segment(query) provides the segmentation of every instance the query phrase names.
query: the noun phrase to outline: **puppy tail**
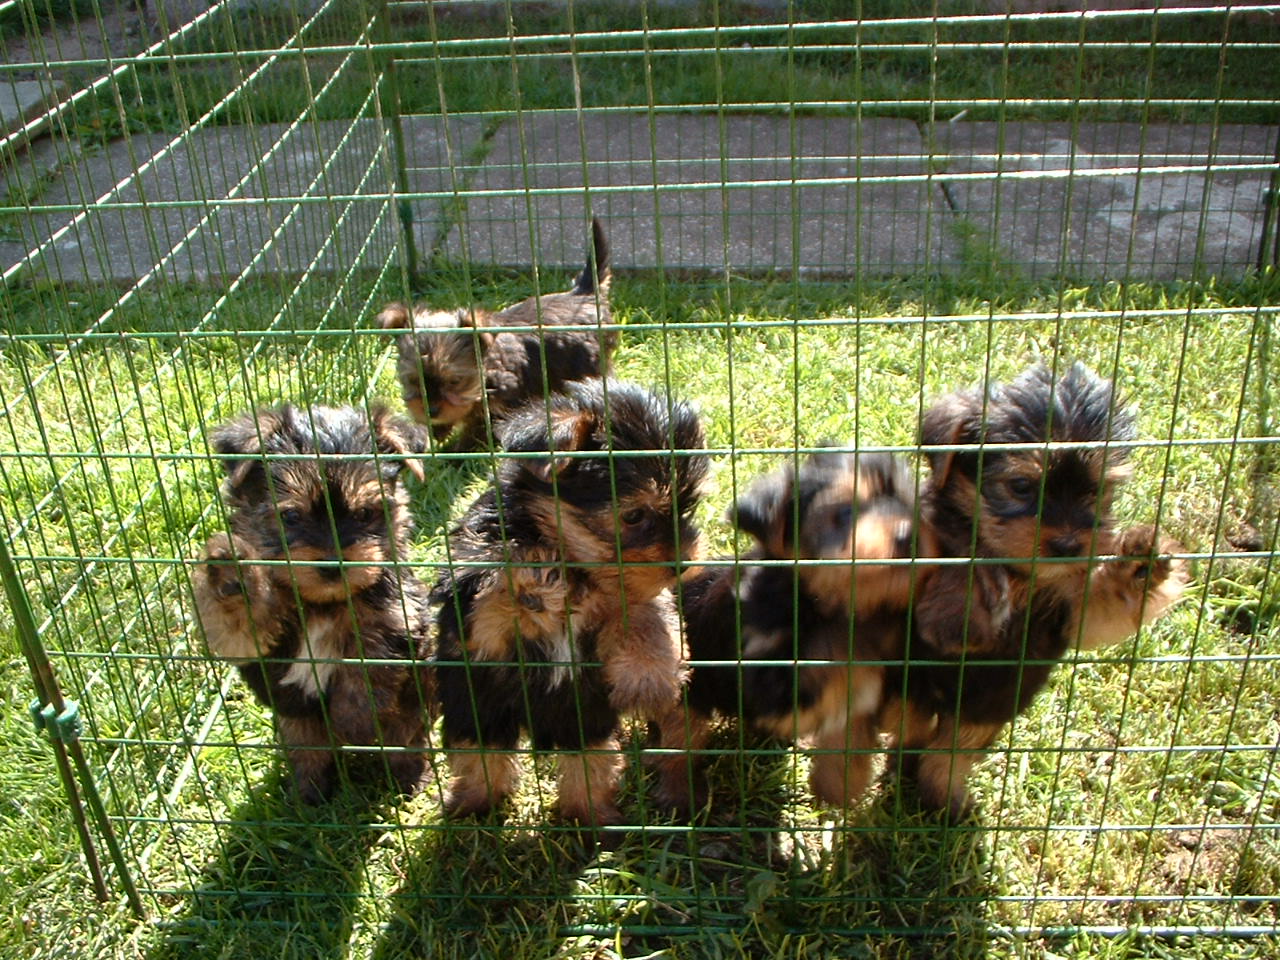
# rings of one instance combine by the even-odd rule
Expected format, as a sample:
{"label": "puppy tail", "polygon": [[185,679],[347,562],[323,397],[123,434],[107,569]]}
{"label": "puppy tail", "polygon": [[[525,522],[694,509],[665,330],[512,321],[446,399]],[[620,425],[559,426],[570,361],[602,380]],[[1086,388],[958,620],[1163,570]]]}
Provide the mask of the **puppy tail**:
{"label": "puppy tail", "polygon": [[578,295],[589,295],[597,292],[606,293],[611,275],[609,264],[609,247],[602,224],[598,218],[593,217],[591,227],[591,241],[586,254],[586,263],[584,269],[576,280],[572,293]]}

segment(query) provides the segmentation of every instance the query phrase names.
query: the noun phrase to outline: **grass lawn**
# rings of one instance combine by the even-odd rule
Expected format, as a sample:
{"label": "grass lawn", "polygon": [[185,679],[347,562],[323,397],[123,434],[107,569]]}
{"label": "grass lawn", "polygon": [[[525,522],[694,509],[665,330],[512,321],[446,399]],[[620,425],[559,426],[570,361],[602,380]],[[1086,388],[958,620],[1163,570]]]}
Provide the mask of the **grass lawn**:
{"label": "grass lawn", "polygon": [[[1230,439],[1274,434],[1272,350],[1280,288],[1257,281],[1231,288],[1176,287],[1025,289],[996,301],[977,283],[935,280],[852,286],[733,281],[729,286],[620,276],[614,300],[626,330],[617,372],[698,402],[713,449],[776,449],[833,439],[864,446],[912,444],[920,404],[952,387],[1011,376],[1031,360],[1083,361],[1114,376],[1138,408],[1143,448],[1117,510],[1124,521],[1159,521],[1198,557],[1187,601],[1138,639],[1070,663],[982,766],[974,784],[981,809],[970,824],[946,829],[887,781],[847,816],[810,807],[802,758],[725,729],[715,742],[712,809],[690,828],[652,812],[634,761],[622,797],[633,829],[612,850],[587,849],[546,812],[555,791],[548,760],[540,757],[507,819],[445,826],[440,815],[440,777],[416,800],[396,806],[357,788],[318,810],[294,805],[266,716],[224,666],[207,661],[189,608],[186,562],[220,525],[216,467],[203,458],[207,429],[241,408],[282,398],[346,403],[396,395],[388,340],[365,330],[385,291],[364,280],[336,288],[312,277],[270,334],[280,290],[276,283],[248,284],[207,317],[212,290],[170,288],[165,298],[140,298],[114,313],[111,339],[83,342],[55,365],[56,344],[38,337],[7,345],[0,370],[5,397],[17,400],[4,432],[0,501],[63,682],[86,706],[88,749],[151,916],[145,925],[93,902],[48,752],[17,708],[0,716],[0,873],[9,892],[0,921],[0,953],[250,957],[360,955],[640,956],[670,946],[670,955],[1045,956],[1078,955],[1263,956],[1273,940],[1205,938],[1162,941],[1071,936],[1072,926],[1274,927],[1280,881],[1276,668],[1280,597],[1271,557],[1235,558],[1225,537],[1250,523],[1269,552],[1277,541],[1274,448]],[[441,563],[443,527],[484,483],[484,467],[439,463],[415,495],[415,562]],[[116,299],[112,291],[31,290],[6,297],[10,330],[83,329]],[[700,516],[717,552],[731,548],[721,517],[735,492],[782,455],[715,456],[712,490]],[[25,703],[30,685],[8,628],[0,646],[7,702]],[[498,307],[528,291],[521,278],[481,276],[472,279],[482,303]],[[463,302],[459,278],[441,271],[427,297],[445,306]],[[1024,932],[1061,927],[1053,940]]]}
{"label": "grass lawn", "polygon": [[[1114,379],[1140,412],[1134,475],[1116,505],[1121,522],[1155,522],[1186,545],[1195,579],[1180,607],[1132,641],[1071,660],[976,772],[974,818],[946,827],[886,778],[858,808],[837,815],[808,803],[805,757],[724,726],[713,742],[712,805],[690,826],[652,810],[636,730],[622,800],[631,827],[597,849],[554,821],[552,758],[535,756],[506,818],[447,825],[440,816],[443,760],[423,795],[399,805],[355,785],[319,809],[297,806],[266,715],[227,666],[208,659],[190,604],[189,562],[223,522],[207,439],[213,426],[257,403],[398,401],[391,341],[370,323],[384,301],[403,295],[394,258],[381,273],[259,278],[221,287],[158,281],[136,289],[72,288],[23,279],[0,288],[0,513],[63,687],[85,710],[85,747],[148,914],[138,923],[119,902],[96,903],[48,747],[24,710],[33,690],[8,611],[0,610],[0,957],[188,958],[442,957],[1070,957],[1270,958],[1280,953],[1280,682],[1278,319],[1280,276],[1198,284],[1033,283],[969,243],[970,270],[951,276],[839,282],[620,274],[612,298],[624,332],[616,373],[696,402],[714,450],[711,490],[699,513],[713,554],[734,546],[722,518],[737,492],[799,445],[912,446],[921,409],[946,390],[1009,378],[1031,362],[1084,362]],[[887,17],[898,22],[764,28],[752,3],[644,4],[647,19],[576,2],[571,13],[512,3],[518,60],[502,24],[462,15],[460,6],[401,7],[386,40],[410,45],[398,70],[403,111],[501,118],[509,110],[572,106],[775,108],[929,119],[993,119],[1275,122],[1280,25],[1255,19],[1174,14],[1150,21],[928,22],[928,17],[986,10],[980,3],[795,0],[792,22]],[[214,124],[367,114],[377,58],[316,49],[349,43],[365,21],[364,4],[339,4],[302,35],[307,57],[264,56],[298,29],[292,16],[220,17],[69,111],[57,133],[89,151],[124,130],[175,132],[208,112]],[[432,463],[413,495],[413,558],[428,580],[443,560],[446,528],[485,483],[484,461]],[[432,262],[420,294],[438,306],[504,306],[531,293],[529,278]],[[39,204],[44,180],[0,203],[0,233]],[[55,67],[75,89],[105,66]],[[551,37],[575,32],[576,73]],[[22,29],[11,9],[0,20],[0,41]],[[86,6],[57,0],[40,17]]]}

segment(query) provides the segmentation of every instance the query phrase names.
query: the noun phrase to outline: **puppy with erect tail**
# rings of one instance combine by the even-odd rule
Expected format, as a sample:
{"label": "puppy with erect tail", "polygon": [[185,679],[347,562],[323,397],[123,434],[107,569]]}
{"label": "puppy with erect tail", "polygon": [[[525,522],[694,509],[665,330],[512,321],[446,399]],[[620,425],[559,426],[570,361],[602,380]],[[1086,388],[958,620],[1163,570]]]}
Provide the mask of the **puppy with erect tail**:
{"label": "puppy with erect tail", "polygon": [[[608,297],[611,277],[607,239],[599,219],[593,219],[585,266],[568,291],[532,297],[494,313],[472,307],[440,312],[424,305],[389,304],[376,319],[381,328],[406,330],[398,339],[399,360],[397,371],[407,409],[417,421],[429,425],[435,440],[449,450],[461,452],[489,447],[493,426],[528,400],[565,389],[566,384],[609,375],[618,341],[617,330],[603,329],[613,322]],[[506,327],[530,327],[531,331],[511,332]]]}

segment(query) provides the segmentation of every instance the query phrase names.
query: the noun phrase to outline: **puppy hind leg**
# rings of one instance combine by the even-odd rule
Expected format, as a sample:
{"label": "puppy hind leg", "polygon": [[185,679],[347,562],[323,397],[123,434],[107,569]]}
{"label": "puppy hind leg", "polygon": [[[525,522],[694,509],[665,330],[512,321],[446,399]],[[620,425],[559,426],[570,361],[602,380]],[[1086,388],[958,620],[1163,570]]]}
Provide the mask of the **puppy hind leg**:
{"label": "puppy hind leg", "polygon": [[558,790],[560,813],[566,819],[576,821],[595,827],[619,824],[623,819],[616,805],[618,785],[625,762],[616,736],[588,745],[585,753],[563,753],[558,760],[559,774]]}
{"label": "puppy hind leg", "polygon": [[701,712],[692,709],[686,710],[682,704],[665,716],[658,724],[658,745],[665,750],[679,751],[658,756],[653,763],[657,773],[656,801],[660,809],[674,810],[682,816],[701,807],[705,800],[705,783],[698,779],[700,766],[698,752],[705,748],[710,739],[711,729],[709,718]]}

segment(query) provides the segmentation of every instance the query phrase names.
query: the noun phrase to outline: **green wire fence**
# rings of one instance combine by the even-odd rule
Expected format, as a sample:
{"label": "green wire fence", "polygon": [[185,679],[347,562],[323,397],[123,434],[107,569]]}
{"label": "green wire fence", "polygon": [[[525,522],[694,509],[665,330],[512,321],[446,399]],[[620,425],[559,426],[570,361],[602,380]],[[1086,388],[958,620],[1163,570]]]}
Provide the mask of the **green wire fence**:
{"label": "green wire fence", "polygon": [[[1,722],[0,781],[15,799],[0,820],[0,863],[12,896],[0,944],[168,955],[507,954],[533,957],[753,954],[1051,956],[1121,940],[1134,955],[1268,956],[1280,946],[1280,780],[1277,380],[1280,5],[982,1],[371,0],[0,0],[1,165],[0,564],[9,605],[0,642],[10,706]],[[492,309],[571,286],[593,215],[610,238],[617,375],[697,405],[713,476],[697,517],[712,559],[742,557],[724,513],[758,476],[826,445],[903,454],[921,483],[920,414],[946,392],[1008,380],[1032,362],[1085,363],[1114,381],[1139,412],[1133,476],[1115,505],[1123,523],[1154,523],[1182,543],[1192,582],[1176,609],[1122,645],[1070,654],[1043,695],[1003,733],[975,775],[976,814],[956,824],[929,813],[887,774],[849,811],[814,806],[796,752],[728,723],[705,751],[713,804],[690,822],[656,808],[648,766],[655,756],[639,723],[624,730],[623,824],[597,845],[554,817],[554,757],[526,750],[523,784],[503,817],[449,820],[440,811],[448,776],[438,729],[430,734],[427,786],[410,801],[345,783],[326,805],[298,804],[270,720],[229,665],[208,656],[189,577],[205,542],[228,525],[212,431],[242,411],[283,403],[400,407],[393,340],[373,319],[389,300]],[[452,565],[447,530],[493,477],[500,455],[427,452],[409,504],[416,525],[405,566],[429,584]]]}

